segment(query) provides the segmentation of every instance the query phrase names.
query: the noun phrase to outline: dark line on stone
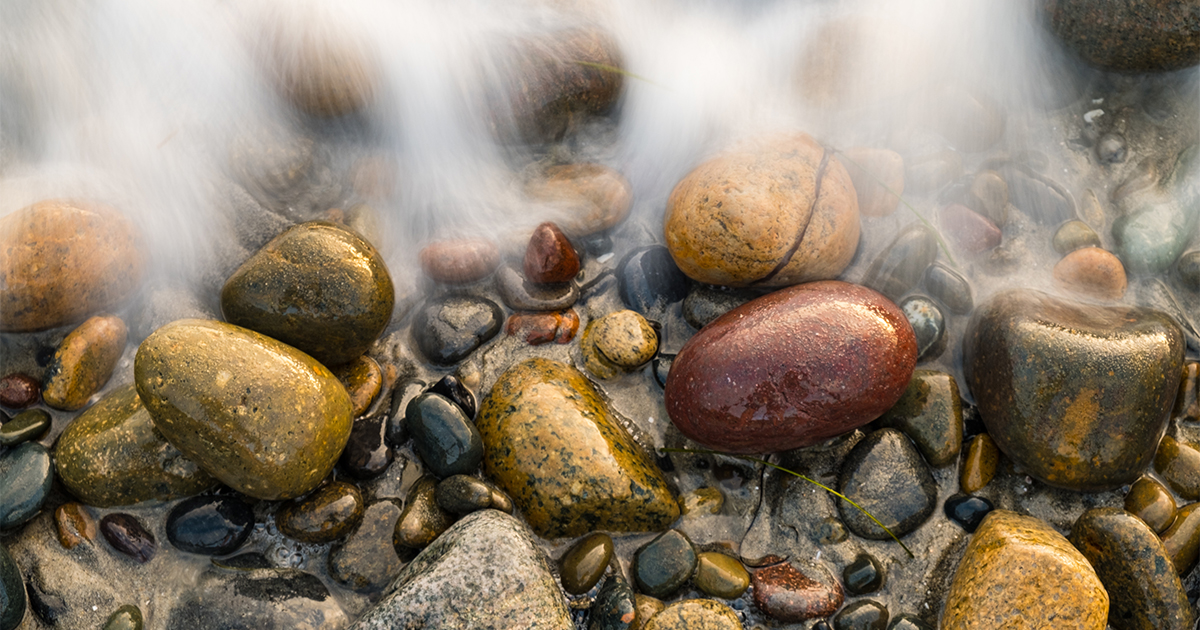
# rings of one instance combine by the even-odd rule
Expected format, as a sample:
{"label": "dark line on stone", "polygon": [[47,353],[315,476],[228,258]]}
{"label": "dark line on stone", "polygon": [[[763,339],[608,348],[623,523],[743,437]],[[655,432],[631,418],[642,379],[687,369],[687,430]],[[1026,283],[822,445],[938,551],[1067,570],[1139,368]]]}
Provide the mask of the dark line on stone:
{"label": "dark line on stone", "polygon": [[798,232],[792,244],[779,263],[767,275],[750,283],[752,285],[767,282],[780,273],[790,262],[802,243],[808,228],[812,221],[813,214],[821,193],[821,187],[831,154],[828,148],[822,145],[822,157],[816,174],[813,200],[809,210],[808,219]]}

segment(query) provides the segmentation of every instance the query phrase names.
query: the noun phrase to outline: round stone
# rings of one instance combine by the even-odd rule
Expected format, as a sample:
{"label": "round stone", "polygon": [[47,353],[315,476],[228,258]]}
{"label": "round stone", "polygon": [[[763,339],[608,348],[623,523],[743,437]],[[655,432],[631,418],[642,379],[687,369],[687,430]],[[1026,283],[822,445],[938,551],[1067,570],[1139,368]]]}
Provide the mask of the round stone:
{"label": "round stone", "polygon": [[1128,72],[1156,72],[1176,70],[1196,65],[1200,60],[1200,38],[1194,28],[1195,7],[1187,2],[1161,2],[1146,6],[1134,6],[1118,0],[1043,0],[1047,26],[1069,48],[1090,64],[1104,69]]}
{"label": "round stone", "polygon": [[650,322],[633,310],[621,310],[603,316],[590,322],[585,330],[580,345],[585,367],[594,375],[603,379],[614,378],[648,363],[658,351],[659,335]]}
{"label": "round stone", "polygon": [[1176,570],[1183,580],[1196,564],[1198,555],[1200,555],[1200,503],[1192,503],[1178,510],[1172,523],[1160,536],[1165,551],[1169,555]]}
{"label": "round stone", "polygon": [[947,307],[952,313],[960,315],[969,313],[974,308],[972,293],[970,285],[962,275],[939,262],[936,262],[926,268],[924,276],[925,287],[929,294]]}
{"label": "round stone", "polygon": [[441,478],[457,475],[464,475],[474,473],[484,457],[484,445],[478,428],[459,408],[444,397],[434,393],[426,393],[412,400],[405,411],[407,431],[412,438],[414,447],[424,463],[433,474]]}
{"label": "round stone", "polygon": [[741,630],[744,626],[735,612],[724,604],[712,600],[692,599],[673,603],[649,619],[642,630],[691,630],[695,629],[716,630]]}
{"label": "round stone", "polygon": [[552,284],[568,282],[574,279],[580,270],[580,259],[574,247],[563,232],[554,223],[546,222],[536,227],[527,246],[522,267],[525,277],[532,282],[542,284]]}
{"label": "round stone", "polygon": [[1000,245],[1002,234],[1000,228],[989,219],[960,204],[952,204],[941,209],[938,215],[940,227],[958,249],[969,254],[979,254]]}
{"label": "round stone", "polygon": [[357,486],[348,482],[332,481],[305,498],[284,504],[276,513],[274,521],[284,535],[299,541],[309,543],[325,543],[337,540],[348,534],[362,520],[364,507],[363,497]]}
{"label": "round stone", "polygon": [[1085,247],[1072,251],[1065,256],[1053,267],[1053,276],[1061,288],[1089,297],[1105,300],[1119,300],[1124,296],[1127,285],[1126,274],[1120,260],[1112,253],[1097,247]]}
{"label": "round stone", "polygon": [[823,565],[808,561],[786,561],[754,571],[752,578],[754,602],[765,614],[778,621],[789,623],[830,616],[840,607],[844,600],[844,594],[840,584]]}
{"label": "round stone", "polygon": [[916,295],[905,298],[898,305],[908,321],[917,340],[918,362],[937,358],[945,350],[945,333],[946,327],[945,318],[940,308],[931,300],[923,296]]}
{"label": "round stone", "polygon": [[49,413],[41,409],[29,409],[18,414],[0,426],[0,446],[14,446],[23,442],[40,439],[48,432],[52,424],[52,419]]}
{"label": "round stone", "polygon": [[661,534],[638,550],[634,558],[634,573],[638,590],[651,596],[661,598],[671,595],[690,579],[697,565],[697,555],[689,539],[684,533],[672,529]]}
{"label": "round stone", "polygon": [[352,407],[352,416],[356,418],[366,412],[372,402],[382,389],[383,379],[383,373],[378,363],[370,357],[363,355],[346,364],[337,367],[331,371],[344,386],[350,396]]}
{"label": "round stone", "polygon": [[65,337],[47,368],[42,396],[47,405],[57,409],[72,411],[84,407],[92,396],[106,384],[125,349],[127,332],[127,327],[120,318],[113,316],[93,316]]}
{"label": "round stone", "polygon": [[[838,489],[842,494],[872,515],[896,536],[902,536],[915,530],[932,514],[937,502],[937,485],[922,457],[910,440],[898,430],[885,428],[872,433],[857,444],[846,457],[838,481]],[[877,540],[891,539],[891,535],[876,522],[848,503],[839,501],[838,506],[842,519],[851,530],[862,537]]]}
{"label": "round stone", "polygon": [[403,564],[393,544],[393,533],[402,508],[388,500],[380,500],[367,506],[360,525],[351,533],[344,543],[334,548],[329,555],[329,569],[332,576],[337,582],[359,591],[376,592],[388,585],[401,571]]}
{"label": "round stone", "polygon": [[506,305],[515,310],[541,312],[562,310],[569,308],[579,300],[580,292],[578,284],[572,281],[555,284],[538,284],[530,281],[514,267],[508,264],[501,266],[496,275],[496,286],[502,300]]}
{"label": "round stone", "polygon": [[604,582],[590,611],[588,630],[639,630],[646,620],[645,616],[639,620],[636,603],[637,596],[626,580],[615,574]]}
{"label": "round stone", "polygon": [[39,401],[41,387],[39,382],[31,376],[20,373],[13,373],[0,378],[0,405],[14,409],[22,409],[30,406]]}
{"label": "round stone", "polygon": [[978,173],[972,178],[965,202],[970,208],[986,217],[999,226],[1005,226],[1008,221],[1008,214],[1009,196],[1008,185],[1004,177],[995,171],[985,170]]}
{"label": "round stone", "polygon": [[208,495],[189,498],[179,503],[168,512],[165,528],[168,541],[176,548],[191,553],[213,556],[219,556],[231,554],[242,546],[253,531],[255,521],[253,509],[237,496]]}
{"label": "round stone", "polygon": [[134,516],[123,513],[110,513],[100,520],[99,531],[113,548],[138,562],[144,564],[153,558],[157,550],[156,539]]}
{"label": "round stone", "polygon": [[505,323],[505,334],[523,339],[527,343],[534,346],[552,342],[560,344],[570,343],[575,337],[580,322],[577,314],[573,308],[556,312],[515,313],[508,318]]}
{"label": "round stone", "polygon": [[381,80],[378,62],[366,39],[327,13],[311,7],[285,15],[273,14],[262,29],[260,37],[260,62],[278,90],[292,105],[308,115],[331,118],[347,115],[364,109],[374,101]]}
{"label": "round stone", "polygon": [[643,314],[661,313],[671,304],[684,299],[687,295],[690,282],[687,277],[676,264],[667,248],[660,245],[630,251],[618,264],[616,273],[618,278],[619,290],[622,300],[627,307]]}
{"label": "round stone", "polygon": [[847,591],[855,595],[861,595],[877,591],[884,585],[885,575],[883,568],[875,557],[866,553],[859,553],[852,562],[843,569],[842,576]]}
{"label": "round stone", "polygon": [[422,549],[432,542],[454,522],[454,517],[440,508],[436,500],[436,488],[439,482],[433,477],[426,476],[419,479],[409,491],[402,511],[396,523],[393,534],[393,544],[398,548]]}
{"label": "round stone", "polygon": [[947,499],[944,505],[944,512],[948,518],[958,524],[969,533],[974,533],[984,519],[994,508],[991,502],[981,497],[956,495]]}
{"label": "round stone", "polygon": [[1161,533],[1169,527],[1176,518],[1177,505],[1175,499],[1167,489],[1151,476],[1142,476],[1131,487],[1124,500],[1124,509],[1134,515],[1140,518],[1156,532]]}
{"label": "round stone", "polygon": [[502,310],[493,302],[481,297],[466,295],[449,295],[428,303],[416,314],[412,327],[417,347],[426,358],[436,365],[445,366],[452,365],[464,359],[480,346],[493,338],[499,332],[504,318]]}
{"label": "round stone", "polygon": [[897,403],[880,417],[873,425],[880,428],[889,427],[901,430],[915,443],[928,463],[935,467],[943,467],[957,460],[962,445],[963,421],[962,401],[956,379],[948,373],[929,370],[915,370],[905,392]]}
{"label": "round stone", "polygon": [[964,493],[972,494],[980,490],[990,482],[996,473],[1000,454],[996,444],[987,433],[977,435],[972,439],[959,472],[960,487]]}
{"label": "round stone", "polygon": [[916,286],[928,267],[934,262],[938,254],[938,240],[933,230],[922,223],[914,223],[903,230],[872,262],[862,279],[862,284],[881,293],[891,300],[898,300]]}
{"label": "round stone", "polygon": [[137,606],[131,604],[127,604],[120,607],[109,616],[101,630],[142,630],[144,622],[142,613]]}
{"label": "round stone", "polygon": [[750,585],[750,575],[738,559],[726,554],[718,552],[703,552],[697,555],[697,563],[693,581],[697,588],[708,595],[725,599],[735,599],[741,596]]}
{"label": "round stone", "polygon": [[586,593],[599,582],[613,557],[614,547],[612,538],[606,534],[598,532],[588,535],[575,543],[567,550],[559,561],[560,575],[564,589],[568,594],[575,595]]}
{"label": "round stone", "polygon": [[531,198],[550,205],[558,210],[557,223],[568,236],[573,237],[593,234],[615,227],[627,217],[632,206],[632,186],[618,171],[597,163],[578,163],[553,166],[546,169],[543,176],[526,185],[525,192]]}
{"label": "round stone", "polygon": [[0,531],[12,529],[34,517],[38,513],[48,497],[53,483],[54,469],[49,452],[41,444],[34,442],[26,442],[0,453]]}
{"label": "round stone", "polygon": [[493,496],[500,490],[486,481],[469,475],[458,474],[449,477],[438,483],[435,496],[438,506],[450,514],[463,515],[476,511],[492,507]]}
{"label": "round stone", "polygon": [[81,504],[73,502],[67,502],[55,509],[54,518],[57,538],[64,549],[72,549],[83,543],[94,543],[98,532],[96,522],[86,507]]}
{"label": "round stone", "polygon": [[855,601],[844,608],[835,616],[833,625],[836,630],[886,630],[889,615],[886,607],[873,600],[865,599]]}
{"label": "round stone", "polygon": [[483,279],[495,271],[500,263],[500,251],[494,241],[487,239],[471,238],[439,241],[432,242],[422,248],[418,256],[422,270],[427,276],[436,281],[448,284],[469,284]]}
{"label": "round stone", "polygon": [[1101,239],[1088,224],[1078,220],[1072,220],[1065,223],[1055,232],[1052,243],[1056,252],[1064,256],[1076,250],[1088,247],[1101,247]]}

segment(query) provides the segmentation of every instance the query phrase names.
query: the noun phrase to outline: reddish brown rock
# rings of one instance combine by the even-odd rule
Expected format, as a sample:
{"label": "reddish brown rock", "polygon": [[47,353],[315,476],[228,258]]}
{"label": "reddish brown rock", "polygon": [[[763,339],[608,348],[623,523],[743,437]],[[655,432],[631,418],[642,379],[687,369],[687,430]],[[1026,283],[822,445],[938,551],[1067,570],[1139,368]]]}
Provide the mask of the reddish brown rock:
{"label": "reddish brown rock", "polygon": [[91,317],[66,337],[55,354],[47,370],[47,378],[42,397],[48,406],[63,410],[77,410],[86,405],[89,399],[107,383],[125,348],[128,327],[119,317],[109,315]]}
{"label": "reddish brown rock", "polygon": [[65,549],[72,549],[84,542],[92,543],[96,540],[97,530],[96,521],[84,505],[74,502],[67,502],[55,509],[54,518],[58,540]]}
{"label": "reddish brown rock", "polygon": [[541,223],[534,231],[527,246],[523,262],[523,271],[526,278],[532,282],[546,284],[568,282],[576,276],[580,269],[580,259],[571,243],[559,228],[551,222]]}
{"label": "reddish brown rock", "polygon": [[546,169],[542,177],[527,184],[524,192],[532,198],[551,205],[559,209],[561,213],[557,221],[558,226],[570,237],[584,236],[615,227],[628,216],[632,203],[632,189],[628,181],[617,171],[597,163],[581,163],[555,166]]}
{"label": "reddish brown rock", "polygon": [[521,312],[515,313],[509,317],[505,324],[505,331],[507,335],[520,337],[531,345],[539,345],[551,342],[562,344],[568,343],[574,338],[580,323],[578,316],[572,308],[563,311],[551,312]]}
{"label": "reddish brown rock", "polygon": [[13,373],[0,378],[0,405],[15,409],[21,409],[35,404],[40,396],[40,385],[36,379],[23,373]]}
{"label": "reddish brown rock", "polygon": [[1060,286],[1070,291],[1087,296],[1107,300],[1118,300],[1123,297],[1127,287],[1127,277],[1123,266],[1117,255],[1097,247],[1086,247],[1069,252],[1053,267],[1053,276]]}
{"label": "reddish brown rock", "polygon": [[419,254],[420,264],[424,273],[435,281],[450,284],[463,284],[477,281],[489,276],[500,264],[500,254],[497,245],[491,240],[478,238],[437,241],[425,246]]}
{"label": "reddish brown rock", "polygon": [[992,249],[1000,244],[1002,234],[1000,229],[989,219],[960,204],[952,204],[940,210],[939,221],[943,231],[958,248],[965,252],[976,254]]}
{"label": "reddish brown rock", "polygon": [[342,383],[350,397],[352,408],[352,416],[357,417],[366,412],[383,387],[384,377],[383,371],[378,362],[368,356],[364,355],[350,362],[332,370],[333,374]]}
{"label": "reddish brown rock", "polygon": [[729,452],[750,453],[773,452],[806,446],[844,433],[872,421],[897,403],[910,381],[916,362],[916,339],[911,327],[897,306],[872,289],[837,281],[824,281],[790,287],[748,302],[714,321],[690,339],[676,357],[665,387],[665,404],[671,420],[688,437],[707,446]]}
{"label": "reddish brown rock", "polygon": [[809,619],[829,616],[840,607],[844,599],[844,594],[840,583],[825,569],[818,565],[788,561],[755,571],[752,577],[755,604],[764,612],[775,620],[786,622],[797,622]]}

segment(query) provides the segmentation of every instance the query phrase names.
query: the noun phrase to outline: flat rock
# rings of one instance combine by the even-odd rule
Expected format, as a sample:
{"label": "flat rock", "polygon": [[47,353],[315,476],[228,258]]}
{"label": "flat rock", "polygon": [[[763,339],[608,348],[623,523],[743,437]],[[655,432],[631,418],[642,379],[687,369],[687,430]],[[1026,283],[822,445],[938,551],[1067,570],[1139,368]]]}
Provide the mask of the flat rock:
{"label": "flat rock", "polygon": [[[915,445],[900,430],[885,428],[871,433],[854,447],[843,462],[843,468],[838,480],[839,491],[875,517],[896,536],[904,536],[917,528],[933,513],[937,500],[937,485]],[[865,538],[883,540],[892,536],[863,513],[844,501],[839,501],[837,505],[844,523],[855,533]]]}

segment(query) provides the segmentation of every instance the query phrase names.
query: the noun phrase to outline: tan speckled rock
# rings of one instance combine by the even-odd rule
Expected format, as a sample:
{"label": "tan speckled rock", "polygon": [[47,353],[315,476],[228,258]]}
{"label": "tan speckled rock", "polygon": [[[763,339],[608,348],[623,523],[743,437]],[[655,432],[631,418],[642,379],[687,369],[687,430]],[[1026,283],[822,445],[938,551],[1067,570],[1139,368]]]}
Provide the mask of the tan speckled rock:
{"label": "tan speckled rock", "polygon": [[635,311],[622,310],[611,313],[589,323],[584,332],[580,347],[586,369],[597,377],[604,379],[614,378],[649,362],[658,351],[658,334],[646,319]]}
{"label": "tan speckled rock", "polygon": [[673,603],[649,619],[645,626],[645,630],[739,630],[744,627],[735,612],[725,604],[713,600],[701,599],[691,599]]}
{"label": "tan speckled rock", "polygon": [[1086,630],[1105,630],[1108,615],[1109,597],[1091,565],[1061,534],[1039,519],[1004,510],[995,510],[986,517],[975,533],[958,565],[939,627],[943,630],[955,630],[1007,628],[1017,630],[1056,627]]}
{"label": "tan speckled rock", "polygon": [[658,467],[625,430],[590,381],[575,368],[555,361],[535,357],[512,367],[502,374],[480,407],[476,422],[485,444],[484,468],[488,476],[506,491],[536,534],[545,538],[574,537],[593,531],[662,531],[680,515],[678,506]]}
{"label": "tan speckled rock", "polygon": [[90,314],[119,306],[138,288],[145,265],[140,232],[133,223],[114,208],[100,203],[68,200],[49,200],[39,202],[0,218],[0,332],[27,332],[47,329],[83,320]]}
{"label": "tan speckled rock", "polygon": [[578,237],[613,228],[627,217],[632,205],[632,189],[628,181],[617,171],[597,163],[580,163],[549,167],[543,177],[526,184],[525,193],[533,199],[550,204],[559,209],[561,215],[556,217],[556,223],[562,231],[570,237]]}
{"label": "tan speckled rock", "polygon": [[1085,247],[1070,252],[1055,264],[1053,271],[1053,277],[1060,286],[1075,293],[1104,300],[1118,300],[1123,297],[1127,287],[1127,279],[1124,267],[1116,255],[1098,247]]}
{"label": "tan speckled rock", "polygon": [[679,268],[692,279],[715,285],[781,287],[810,281],[836,278],[850,262],[857,247],[860,231],[857,195],[847,171],[832,153],[807,135],[797,134],[763,141],[718,156],[698,166],[678,183],[669,198],[664,227],[667,247]]}
{"label": "tan speckled rock", "polygon": [[187,456],[230,487],[255,498],[273,500],[297,497],[315,488],[332,470],[350,435],[352,406],[347,392],[328,369],[309,356],[278,341],[234,325],[204,320],[179,320],[157,330],[140,345],[135,361],[135,384],[160,433]]}
{"label": "tan speckled rock", "polygon": [[77,410],[85,406],[92,395],[101,389],[109,379],[124,350],[127,336],[127,327],[121,319],[112,315],[91,317],[67,336],[56,352],[48,368],[42,395],[46,404],[56,409]]}

